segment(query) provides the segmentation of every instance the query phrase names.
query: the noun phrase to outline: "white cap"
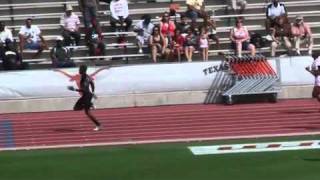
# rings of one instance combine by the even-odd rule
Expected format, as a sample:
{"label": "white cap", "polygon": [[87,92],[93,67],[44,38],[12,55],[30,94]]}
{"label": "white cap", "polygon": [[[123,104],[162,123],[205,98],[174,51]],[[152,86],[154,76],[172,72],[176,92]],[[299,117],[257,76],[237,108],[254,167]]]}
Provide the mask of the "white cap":
{"label": "white cap", "polygon": [[72,11],[73,9],[72,5],[68,4],[66,6],[66,11]]}
{"label": "white cap", "polygon": [[63,41],[65,39],[61,36],[57,36],[56,39],[56,41]]}

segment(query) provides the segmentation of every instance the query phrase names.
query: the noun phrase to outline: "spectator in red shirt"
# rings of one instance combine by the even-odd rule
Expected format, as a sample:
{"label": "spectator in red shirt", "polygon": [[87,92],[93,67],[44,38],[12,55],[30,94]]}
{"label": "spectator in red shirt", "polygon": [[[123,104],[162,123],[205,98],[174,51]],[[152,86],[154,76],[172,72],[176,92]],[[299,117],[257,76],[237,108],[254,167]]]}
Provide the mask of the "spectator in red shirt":
{"label": "spectator in red shirt", "polygon": [[300,45],[305,43],[308,48],[308,54],[311,55],[312,55],[313,43],[313,41],[311,29],[309,25],[303,21],[303,17],[301,16],[297,16],[295,21],[296,22],[292,24],[291,30],[295,46],[296,53],[297,55],[301,55],[300,49]]}
{"label": "spectator in red shirt", "polygon": [[181,33],[181,30],[180,29],[176,29],[175,32],[174,37],[173,35],[172,43],[171,47],[172,53],[174,56],[177,56],[179,63],[181,60],[181,55],[184,51],[183,45],[184,45],[185,38],[184,37]]}
{"label": "spectator in red shirt", "polygon": [[160,33],[163,37],[168,39],[168,42],[171,42],[171,40],[174,34],[176,27],[174,22],[170,20],[170,18],[169,13],[165,12],[160,23]]}

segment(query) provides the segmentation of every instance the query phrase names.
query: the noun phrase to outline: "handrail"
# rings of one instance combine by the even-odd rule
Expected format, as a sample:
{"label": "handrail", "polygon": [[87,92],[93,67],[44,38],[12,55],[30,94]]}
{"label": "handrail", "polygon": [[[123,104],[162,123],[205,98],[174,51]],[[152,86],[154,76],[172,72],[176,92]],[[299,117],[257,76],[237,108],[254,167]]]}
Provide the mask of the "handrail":
{"label": "handrail", "polygon": [[[72,57],[71,59],[76,60],[80,60],[97,59],[106,59],[117,58],[136,57],[143,57],[150,56],[150,54],[119,54],[121,55],[116,55],[98,56],[88,56]],[[40,58],[38,59],[24,59],[24,62],[27,62],[31,63],[33,62],[37,63],[46,62],[50,62],[52,61],[48,58]],[[209,54],[216,54],[220,52],[229,53],[231,53],[235,51],[231,49],[230,49],[223,49],[219,50],[209,50]],[[270,47],[265,47],[267,48],[261,48],[259,52],[261,53],[261,52],[265,53],[270,51]],[[314,45],[314,50],[320,50],[320,45]],[[284,52],[287,50],[284,48],[280,49],[275,50],[278,52]],[[307,50],[307,48],[303,48],[300,50],[305,51]]]}
{"label": "handrail", "polygon": [[[73,1],[75,2],[59,2],[49,3],[51,2],[45,3],[35,3],[17,4],[13,4],[23,7],[22,5],[29,6],[31,7],[29,8],[42,7],[56,7],[63,6],[66,4],[70,4],[77,5],[77,1]],[[129,9],[130,14],[153,13],[160,13],[165,11],[169,9],[166,7],[167,8],[162,7],[164,8],[152,8],[142,9],[144,8]],[[286,5],[288,7],[293,7],[298,6],[302,4],[305,6],[309,6],[320,5],[320,1],[310,0],[308,1],[301,1],[287,2]],[[247,10],[248,9],[253,9],[263,7],[265,6],[265,3],[257,3],[253,4],[248,4]],[[34,17],[45,16],[57,16],[58,14],[59,18],[63,13],[63,12],[59,13],[55,13],[39,14],[35,14]],[[205,7],[208,9],[220,9],[225,8],[229,5],[209,5]],[[34,15],[30,14],[28,15],[16,15],[12,16],[15,18],[20,17],[31,17]],[[182,12],[186,10],[186,6],[181,6],[179,12]],[[101,13],[111,13],[109,12],[111,11],[108,10],[104,11],[98,11]],[[0,20],[2,18],[7,18],[12,17],[7,15],[5,16],[0,16]],[[227,17],[230,16],[234,16],[232,15],[226,15]],[[218,16],[216,17],[222,18],[222,16]],[[81,13],[77,12],[76,13],[80,15]],[[245,14],[241,15],[244,16],[248,16]],[[0,5],[0,7],[4,6],[6,5]],[[7,5],[8,7],[11,5]]]}
{"label": "handrail", "polygon": [[[114,36],[124,34],[131,37],[136,36],[136,33],[132,31],[128,31],[130,32],[108,32],[102,33],[102,35],[107,36]],[[246,26],[249,31],[263,30],[266,28],[262,25],[248,25],[250,26]],[[227,32],[229,32],[232,27],[233,26],[228,26],[224,27],[218,27],[217,30],[218,33]],[[43,35],[43,37],[47,40],[55,40],[59,35]],[[311,22],[307,24],[309,24],[311,28],[320,27],[320,22]],[[13,37],[15,38],[18,43],[19,39],[18,37]],[[86,34],[81,34],[82,37],[86,36],[84,35]]]}

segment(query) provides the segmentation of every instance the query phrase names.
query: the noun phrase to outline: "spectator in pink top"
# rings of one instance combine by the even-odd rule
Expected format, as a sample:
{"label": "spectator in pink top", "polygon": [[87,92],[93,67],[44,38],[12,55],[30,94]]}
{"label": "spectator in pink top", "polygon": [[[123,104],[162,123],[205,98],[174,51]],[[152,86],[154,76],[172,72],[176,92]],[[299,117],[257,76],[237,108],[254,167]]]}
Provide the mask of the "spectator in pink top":
{"label": "spectator in pink top", "polygon": [[297,55],[300,55],[300,45],[305,44],[308,48],[308,54],[311,55],[312,55],[313,43],[312,33],[309,25],[303,21],[303,17],[301,16],[297,16],[295,22],[293,24],[291,29]]}
{"label": "spectator in pink top", "polygon": [[232,48],[235,49],[237,55],[240,57],[242,56],[242,50],[250,50],[252,56],[254,56],[256,52],[255,47],[254,45],[249,43],[250,37],[249,33],[246,27],[244,25],[243,27],[243,22],[242,18],[238,18],[236,21],[236,25],[235,27],[231,29],[230,36],[230,38],[232,42]]}
{"label": "spectator in pink top", "polygon": [[78,47],[80,40],[81,36],[79,31],[80,23],[79,17],[74,13],[72,11],[73,9],[71,5],[67,5],[65,14],[61,17],[60,22],[61,26],[63,30],[62,35],[64,39],[64,45],[66,46],[70,46],[72,43],[72,39],[70,38],[74,38],[75,43]]}

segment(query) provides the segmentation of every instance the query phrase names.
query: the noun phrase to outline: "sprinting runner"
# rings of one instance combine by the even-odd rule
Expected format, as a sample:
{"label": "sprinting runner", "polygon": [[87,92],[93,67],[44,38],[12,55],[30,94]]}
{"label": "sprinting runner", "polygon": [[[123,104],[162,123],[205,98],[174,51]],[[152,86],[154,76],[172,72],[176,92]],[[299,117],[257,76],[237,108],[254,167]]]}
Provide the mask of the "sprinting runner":
{"label": "sprinting runner", "polygon": [[85,111],[85,113],[89,118],[95,125],[94,131],[99,131],[101,127],[101,125],[93,115],[90,110],[93,107],[92,98],[96,98],[95,93],[94,95],[95,87],[95,86],[92,78],[86,73],[87,69],[87,66],[85,65],[81,65],[79,68],[79,72],[80,76],[81,76],[79,89],[77,89],[72,86],[68,86],[68,89],[72,91],[78,91],[81,95],[81,96],[75,104],[73,109],[76,111],[83,110]]}
{"label": "sprinting runner", "polygon": [[310,67],[306,67],[306,70],[312,74],[313,76],[314,74],[315,80],[314,87],[312,93],[312,97],[317,99],[320,103],[320,58],[318,53],[313,53],[312,58],[313,56],[314,61],[312,65]]}

